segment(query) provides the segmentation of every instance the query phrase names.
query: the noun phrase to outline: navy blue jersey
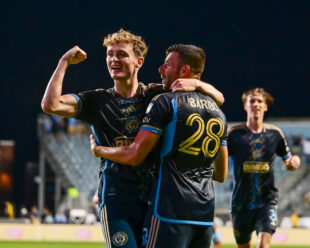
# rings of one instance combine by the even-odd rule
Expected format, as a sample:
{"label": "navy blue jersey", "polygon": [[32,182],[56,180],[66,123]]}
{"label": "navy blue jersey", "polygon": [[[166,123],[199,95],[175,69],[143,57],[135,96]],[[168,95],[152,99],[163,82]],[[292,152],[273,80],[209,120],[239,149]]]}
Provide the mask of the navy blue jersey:
{"label": "navy blue jersey", "polygon": [[285,138],[281,130],[273,125],[265,124],[263,126],[263,131],[258,134],[254,134],[243,124],[232,127],[228,136],[228,146],[229,154],[232,159],[234,182],[232,198],[232,211],[239,211],[243,209],[255,209],[269,205],[276,205],[278,200],[278,191],[275,186],[274,171],[274,162],[276,155],[281,156],[284,160],[290,157],[290,151]]}
{"label": "navy blue jersey", "polygon": [[204,225],[212,225],[214,216],[214,191],[212,179],[213,171],[213,167],[212,163],[216,156],[220,145],[226,145],[225,136],[226,138],[226,120],[224,114],[210,97],[204,95],[199,92],[177,92],[173,93],[165,93],[155,97],[149,105],[141,129],[146,129],[156,133],[162,133],[162,140],[160,156],[160,166],[154,189],[155,196],[154,209],[154,215],[164,222]]}
{"label": "navy blue jersey", "polygon": [[[81,92],[74,96],[78,102],[78,111],[76,118],[89,123],[99,145],[111,147],[130,145],[131,144],[140,128],[141,122],[148,104],[155,95],[163,92],[163,86],[160,84],[150,84],[149,86],[139,83],[137,90],[134,96],[130,98],[123,98],[112,88],[106,90],[102,89]],[[120,165],[111,161],[101,159],[101,170],[102,172],[100,180],[103,180],[99,187],[99,192],[104,192],[99,195],[99,204],[104,205],[104,194],[114,196],[114,199],[134,201],[138,199],[143,199],[147,185],[148,169],[146,165],[148,162],[148,158],[140,167],[135,167]]]}

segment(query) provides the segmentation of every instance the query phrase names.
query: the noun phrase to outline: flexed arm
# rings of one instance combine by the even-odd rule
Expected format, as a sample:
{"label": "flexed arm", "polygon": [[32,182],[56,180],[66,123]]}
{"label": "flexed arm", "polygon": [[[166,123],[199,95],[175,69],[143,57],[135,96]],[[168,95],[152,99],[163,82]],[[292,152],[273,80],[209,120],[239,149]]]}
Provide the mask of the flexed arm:
{"label": "flexed arm", "polygon": [[53,114],[65,117],[71,117],[76,114],[78,109],[78,105],[76,99],[71,95],[62,95],[62,87],[65,74],[66,70],[70,64],[76,64],[85,60],[87,55],[84,51],[77,46],[75,46],[64,54],[60,60],[56,69],[51,77],[42,100],[41,105],[43,111],[50,114]]}

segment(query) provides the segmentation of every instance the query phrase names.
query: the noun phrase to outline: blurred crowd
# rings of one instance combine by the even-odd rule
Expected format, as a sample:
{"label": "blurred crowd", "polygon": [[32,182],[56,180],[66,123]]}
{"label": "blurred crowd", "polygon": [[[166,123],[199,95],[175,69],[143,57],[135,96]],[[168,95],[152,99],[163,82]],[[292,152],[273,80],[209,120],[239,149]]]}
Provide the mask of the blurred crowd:
{"label": "blurred crowd", "polygon": [[82,122],[74,118],[66,118],[59,116],[49,115],[45,114],[41,114],[39,118],[38,117],[38,122],[39,132],[49,133],[62,134],[60,133],[77,134],[83,134],[85,133],[87,129],[85,123]]}

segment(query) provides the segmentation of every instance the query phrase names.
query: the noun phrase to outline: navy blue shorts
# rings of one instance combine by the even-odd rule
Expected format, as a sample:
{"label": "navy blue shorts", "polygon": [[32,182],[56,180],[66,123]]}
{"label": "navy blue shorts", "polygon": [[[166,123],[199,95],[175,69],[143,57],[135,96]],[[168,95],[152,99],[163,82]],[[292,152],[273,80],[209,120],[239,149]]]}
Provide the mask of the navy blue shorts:
{"label": "navy blue shorts", "polygon": [[144,236],[144,244],[146,244],[146,248],[204,248],[210,248],[211,243],[213,228],[212,226],[206,226],[186,224],[169,223],[159,220],[156,216],[152,215],[148,225],[144,227],[143,232]]}
{"label": "navy blue shorts", "polygon": [[106,243],[106,248],[110,248],[111,247],[115,248],[119,247],[126,248],[133,248],[142,247],[142,230],[146,207],[145,201],[129,202],[111,201],[107,200],[101,210],[100,217],[101,222],[102,230]]}
{"label": "navy blue shorts", "polygon": [[276,231],[277,221],[277,206],[272,205],[264,207],[256,209],[240,211],[232,213],[232,217],[234,232],[235,239],[237,244],[241,244],[248,243],[251,239],[251,234],[255,229],[257,236],[261,232],[266,232],[272,234]]}

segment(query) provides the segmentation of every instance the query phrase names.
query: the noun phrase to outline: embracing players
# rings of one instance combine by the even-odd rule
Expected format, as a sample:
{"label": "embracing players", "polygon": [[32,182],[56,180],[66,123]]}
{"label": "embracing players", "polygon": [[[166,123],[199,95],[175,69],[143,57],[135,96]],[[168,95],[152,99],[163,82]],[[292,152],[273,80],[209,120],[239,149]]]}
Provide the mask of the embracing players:
{"label": "embracing players", "polygon": [[[144,230],[146,246],[150,248],[156,247],[161,248],[197,248],[210,247],[213,228],[214,210],[214,191],[212,179],[223,182],[227,176],[228,164],[226,141],[226,120],[224,114],[211,98],[198,92],[182,92],[166,93],[156,96],[148,106],[141,128],[132,144],[128,146],[111,148],[97,145],[95,138],[91,135],[91,147],[94,155],[108,159],[124,165],[124,167],[139,165],[159,142],[160,146],[160,162],[157,176],[153,186],[151,202],[149,206]],[[202,48],[191,45],[176,44],[167,49],[165,62],[159,70],[165,86],[168,90],[176,78],[195,78],[199,79],[203,71],[205,62],[205,54]]]}
{"label": "embracing players", "polygon": [[[51,78],[42,101],[42,108],[45,112],[66,117],[75,117],[90,124],[98,144],[111,147],[123,146],[132,142],[139,129],[148,104],[155,95],[164,92],[162,84],[146,86],[138,81],[138,73],[143,64],[147,51],[147,46],[141,37],[121,29],[117,32],[107,36],[104,40],[104,45],[107,49],[106,61],[109,73],[114,82],[114,87],[107,89],[100,89],[87,91],[76,94],[62,94],[62,86],[65,74],[68,66],[86,60],[86,54],[83,50],[76,46],[62,56],[54,73]],[[153,161],[146,161],[137,168],[126,167],[110,161],[101,159],[100,180],[98,194],[102,227],[107,247],[118,247],[131,248],[140,246],[142,227],[146,206],[146,195],[150,178],[149,170]],[[223,102],[223,95],[212,86],[196,79],[178,80],[170,87],[174,90],[193,90],[197,88],[213,96],[219,104]]]}

